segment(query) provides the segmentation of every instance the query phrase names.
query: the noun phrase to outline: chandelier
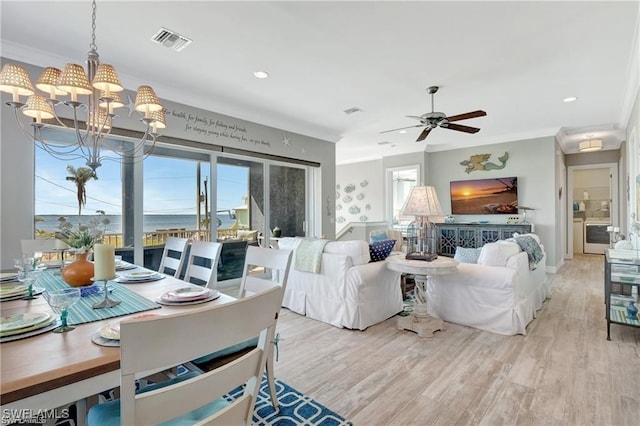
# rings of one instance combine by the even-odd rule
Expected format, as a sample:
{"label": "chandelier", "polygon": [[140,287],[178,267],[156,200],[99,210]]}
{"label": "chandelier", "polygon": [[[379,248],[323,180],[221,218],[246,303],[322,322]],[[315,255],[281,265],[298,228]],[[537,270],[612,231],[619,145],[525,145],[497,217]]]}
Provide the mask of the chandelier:
{"label": "chandelier", "polygon": [[[45,67],[36,83],[36,88],[44,92],[45,96],[36,93],[25,69],[18,65],[9,63],[5,65],[0,73],[0,91],[10,93],[13,98],[5,104],[14,108],[15,116],[20,128],[46,151],[56,158],[63,159],[84,159],[89,167],[95,171],[102,163],[102,159],[110,159],[101,153],[105,137],[111,132],[113,119],[117,117],[114,110],[125,105],[119,94],[124,90],[114,66],[100,63],[96,42],[96,1],[92,0],[92,39],[87,60],[87,71],[79,64],[66,64],[62,70],[52,67]],[[166,127],[163,107],[151,86],[144,85],[137,88],[134,109],[143,115],[141,120],[145,127],[144,135],[132,144],[112,151],[123,157],[131,158],[139,152],[144,151],[146,143],[150,142],[146,155],[151,152],[159,135],[158,130]],[[52,124],[73,130],[76,136],[71,144],[45,140],[42,129]],[[73,113],[73,120],[67,120],[67,125],[57,116],[56,107],[62,104],[71,108]],[[24,125],[18,111],[32,119],[31,125],[32,129]],[[78,119],[80,109],[84,111],[84,123]],[[58,100],[57,96],[70,96],[67,100]],[[27,96],[26,103],[20,101],[21,96]],[[86,95],[86,104],[78,100]]]}

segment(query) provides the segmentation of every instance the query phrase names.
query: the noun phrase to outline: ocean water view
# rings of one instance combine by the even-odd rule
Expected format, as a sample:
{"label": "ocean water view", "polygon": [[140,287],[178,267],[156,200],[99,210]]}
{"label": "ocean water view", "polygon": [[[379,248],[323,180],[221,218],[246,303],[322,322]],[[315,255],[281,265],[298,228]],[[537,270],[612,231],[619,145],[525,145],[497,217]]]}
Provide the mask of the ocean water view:
{"label": "ocean water view", "polygon": [[[161,229],[183,228],[189,230],[193,230],[197,229],[197,220],[195,214],[184,214],[180,215],[145,215],[143,221],[143,232],[152,232]],[[109,219],[110,223],[106,226],[106,234],[117,234],[122,233],[122,215],[82,215],[80,223],[86,224],[94,217],[101,221],[103,219]],[[37,215],[37,220],[35,224],[36,230],[51,232],[57,231],[61,215]],[[220,224],[219,228],[223,228],[230,227],[236,221],[227,214],[217,216]],[[65,217],[74,225],[78,223],[78,215],[69,215]]]}

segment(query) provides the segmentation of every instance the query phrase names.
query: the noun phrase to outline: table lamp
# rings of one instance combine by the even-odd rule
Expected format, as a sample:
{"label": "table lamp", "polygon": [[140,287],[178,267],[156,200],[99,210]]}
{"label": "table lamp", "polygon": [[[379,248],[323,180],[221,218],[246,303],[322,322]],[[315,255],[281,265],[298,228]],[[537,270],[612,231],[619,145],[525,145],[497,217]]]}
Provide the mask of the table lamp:
{"label": "table lamp", "polygon": [[417,186],[412,188],[410,193],[401,210],[401,215],[406,216],[415,216],[418,229],[417,248],[413,251],[410,250],[406,257],[407,259],[431,261],[437,258],[436,249],[436,234],[435,225],[429,221],[429,216],[443,216],[442,209],[434,186]]}

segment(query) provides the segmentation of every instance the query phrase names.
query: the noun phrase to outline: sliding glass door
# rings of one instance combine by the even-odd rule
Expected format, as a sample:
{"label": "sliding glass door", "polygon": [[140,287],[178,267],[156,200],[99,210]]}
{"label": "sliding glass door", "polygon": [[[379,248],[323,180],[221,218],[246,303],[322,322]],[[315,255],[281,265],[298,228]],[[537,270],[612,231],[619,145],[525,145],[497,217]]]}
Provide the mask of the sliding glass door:
{"label": "sliding glass door", "polygon": [[292,237],[297,236],[302,237],[307,236],[306,221],[307,182],[305,169],[281,165],[271,165],[269,169],[270,171],[270,215],[269,215],[272,244],[280,237]]}

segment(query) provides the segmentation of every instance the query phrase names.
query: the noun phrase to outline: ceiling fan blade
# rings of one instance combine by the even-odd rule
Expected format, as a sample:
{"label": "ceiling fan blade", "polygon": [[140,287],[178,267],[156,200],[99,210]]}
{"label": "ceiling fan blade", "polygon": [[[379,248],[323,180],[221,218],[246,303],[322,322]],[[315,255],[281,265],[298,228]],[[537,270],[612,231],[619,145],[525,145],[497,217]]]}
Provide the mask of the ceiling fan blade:
{"label": "ceiling fan blade", "polygon": [[447,120],[450,122],[462,120],[479,117],[485,116],[487,115],[485,111],[479,110],[453,116],[447,117]]}
{"label": "ceiling fan blade", "polygon": [[481,130],[479,128],[461,125],[453,123],[446,123],[440,126],[443,128],[445,128],[453,130],[460,131],[468,133],[476,133]]}
{"label": "ceiling fan blade", "polygon": [[409,126],[395,129],[383,131],[379,133],[385,133],[392,132],[406,129],[411,128],[418,127],[422,127],[425,125],[423,124],[419,124],[417,125]]}
{"label": "ceiling fan blade", "polygon": [[432,129],[430,128],[425,128],[419,136],[416,141],[417,142],[423,141],[429,134],[430,133]]}
{"label": "ceiling fan blade", "polygon": [[419,116],[408,115],[404,117],[415,119],[422,121],[423,119],[423,117]]}

